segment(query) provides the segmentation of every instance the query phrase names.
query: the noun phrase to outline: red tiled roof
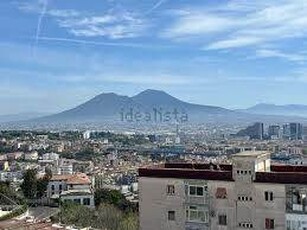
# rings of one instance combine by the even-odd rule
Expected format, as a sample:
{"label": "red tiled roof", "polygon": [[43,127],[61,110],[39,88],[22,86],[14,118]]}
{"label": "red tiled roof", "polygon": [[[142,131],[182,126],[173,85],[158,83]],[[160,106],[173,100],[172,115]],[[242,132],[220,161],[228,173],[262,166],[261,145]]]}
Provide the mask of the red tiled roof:
{"label": "red tiled roof", "polygon": [[67,184],[90,184],[90,180],[87,175],[82,173],[77,173],[79,174],[65,175],[53,175],[51,179],[51,181],[66,181]]}

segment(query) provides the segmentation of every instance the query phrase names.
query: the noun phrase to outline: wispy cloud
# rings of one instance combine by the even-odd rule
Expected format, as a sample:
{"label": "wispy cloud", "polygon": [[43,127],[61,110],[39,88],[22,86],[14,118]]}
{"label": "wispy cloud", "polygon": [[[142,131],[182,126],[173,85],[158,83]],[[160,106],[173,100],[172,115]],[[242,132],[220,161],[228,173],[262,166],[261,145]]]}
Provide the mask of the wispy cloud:
{"label": "wispy cloud", "polygon": [[182,38],[201,38],[209,41],[204,45],[204,49],[212,49],[210,50],[236,48],[261,45],[281,40],[307,37],[307,2],[304,0],[294,0],[270,1],[260,0],[255,3],[250,3],[250,1],[241,1],[232,1],[227,5],[219,6],[215,6],[199,9],[186,9],[180,14],[174,16],[175,20],[174,24],[165,30],[162,35],[166,37],[174,39]]}
{"label": "wispy cloud", "polygon": [[151,73],[137,74],[121,73],[123,74],[117,73],[95,73],[87,75],[74,75],[63,78],[62,81],[78,83],[91,81],[92,82],[124,84],[133,84],[153,86],[174,86],[191,84],[190,78],[183,76],[175,74]]}
{"label": "wispy cloud", "polygon": [[60,27],[65,28],[72,34],[78,37],[107,37],[111,39],[115,39],[136,37],[140,35],[147,26],[144,21],[139,18],[133,14],[129,12],[125,11],[120,13],[111,11],[102,16],[97,16],[81,17],[73,18],[59,19],[58,22]]}
{"label": "wispy cloud", "polygon": [[40,4],[21,3],[17,6],[22,11],[30,13],[40,13],[38,28],[37,32],[39,32],[42,19],[46,14],[57,22],[58,26],[67,30],[67,32],[77,37],[105,37],[111,39],[130,38],[140,36],[148,26],[144,19],[140,17],[136,14],[123,9],[112,8],[107,10],[106,12],[98,13],[83,12],[72,9],[46,9],[47,4],[47,0],[45,0],[43,6],[43,12]]}
{"label": "wispy cloud", "polygon": [[279,58],[284,59],[289,61],[298,62],[303,62],[307,60],[307,57],[303,55],[299,54],[286,53],[278,50],[266,49],[260,49],[256,51],[256,56],[258,57],[271,58],[271,57],[275,58]]}

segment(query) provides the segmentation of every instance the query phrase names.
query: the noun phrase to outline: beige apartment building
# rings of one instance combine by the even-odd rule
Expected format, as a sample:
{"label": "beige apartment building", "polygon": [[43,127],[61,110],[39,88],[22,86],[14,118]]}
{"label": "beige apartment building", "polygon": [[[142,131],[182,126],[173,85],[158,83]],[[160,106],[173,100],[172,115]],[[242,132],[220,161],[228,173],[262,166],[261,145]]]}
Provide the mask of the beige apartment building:
{"label": "beige apartment building", "polygon": [[286,166],[270,164],[270,153],[251,151],[233,155],[231,165],[167,163],[158,167],[139,168],[140,230],[147,230],[229,230],[242,230],[246,229],[265,230],[269,229],[282,230],[307,230],[307,166]]}

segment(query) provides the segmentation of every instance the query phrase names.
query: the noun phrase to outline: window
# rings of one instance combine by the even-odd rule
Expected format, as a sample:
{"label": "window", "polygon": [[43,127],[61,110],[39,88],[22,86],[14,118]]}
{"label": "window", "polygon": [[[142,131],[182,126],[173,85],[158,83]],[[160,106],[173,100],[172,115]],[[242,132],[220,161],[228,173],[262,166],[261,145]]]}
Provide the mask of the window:
{"label": "window", "polygon": [[167,185],[167,195],[175,195],[175,186],[173,185]]}
{"label": "window", "polygon": [[168,220],[171,221],[175,221],[175,211],[168,211]]}
{"label": "window", "polygon": [[254,199],[252,197],[244,196],[239,196],[238,199],[238,201],[251,201]]}
{"label": "window", "polygon": [[55,190],[55,186],[53,185],[51,185],[51,190]]}
{"label": "window", "polygon": [[59,185],[59,189],[61,192],[62,188],[62,184]]}
{"label": "window", "polygon": [[197,196],[203,196],[204,194],[204,190],[203,192],[204,188],[202,187],[198,187],[196,188],[197,192]]}
{"label": "window", "polygon": [[267,191],[266,190],[264,194],[265,198],[265,201],[273,201],[273,192]]}
{"label": "window", "polygon": [[239,223],[239,225],[238,223],[239,227],[248,228],[253,228],[253,224],[251,223]]}
{"label": "window", "polygon": [[81,204],[81,200],[79,199],[74,199],[73,202],[79,204]]}
{"label": "window", "polygon": [[266,218],[265,221],[265,229],[274,229],[275,224],[274,223],[274,219],[272,219]]}
{"label": "window", "polygon": [[189,186],[189,195],[194,196],[203,196],[204,194],[204,190],[207,190],[202,186]]}
{"label": "window", "polygon": [[84,198],[83,201],[83,205],[90,205],[90,198]]}
{"label": "window", "polygon": [[218,218],[218,224],[221,225],[227,225],[227,216],[225,215],[219,215]]}
{"label": "window", "polygon": [[198,222],[207,223],[209,218],[209,215],[207,210],[203,210],[202,208],[204,207],[193,206],[189,206],[187,210],[186,211],[187,220],[193,222]]}

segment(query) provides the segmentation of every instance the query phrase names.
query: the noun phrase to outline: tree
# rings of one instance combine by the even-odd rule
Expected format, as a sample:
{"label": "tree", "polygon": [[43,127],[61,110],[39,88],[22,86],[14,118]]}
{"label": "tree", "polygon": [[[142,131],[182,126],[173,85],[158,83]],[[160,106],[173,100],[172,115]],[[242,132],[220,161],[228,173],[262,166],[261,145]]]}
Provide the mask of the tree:
{"label": "tree", "polygon": [[23,193],[25,197],[29,199],[40,198],[44,195],[47,189],[48,183],[52,176],[51,170],[46,170],[46,172],[43,178],[37,178],[37,170],[35,169],[30,169],[25,172],[25,173],[23,177],[23,181],[21,185],[21,188]]}
{"label": "tree", "polygon": [[1,205],[5,205],[6,204],[11,205],[15,203],[16,203],[20,204],[24,202],[23,201],[17,192],[13,190],[11,186],[10,187],[10,182],[0,182],[0,203]]}
{"label": "tree", "polygon": [[43,197],[43,196],[45,193],[47,189],[48,184],[50,180],[52,177],[52,172],[50,168],[46,168],[45,170],[45,174],[43,178],[38,179],[37,184],[37,197],[39,198]]}
{"label": "tree", "polygon": [[66,201],[61,205],[60,212],[55,220],[55,221],[59,221],[65,224],[71,225],[72,224],[78,227],[91,227],[100,229],[117,230],[138,230],[138,216],[134,213],[125,213],[113,205],[109,204],[101,204],[97,209],[93,209],[71,202]]}
{"label": "tree", "polygon": [[119,229],[122,230],[137,230],[139,225],[138,219],[137,215],[133,213],[129,213],[129,215],[128,213],[120,223],[120,225]]}
{"label": "tree", "polygon": [[124,195],[119,192],[121,191],[106,189],[100,189],[95,191],[95,202],[96,206],[99,206],[101,204],[111,204],[115,206],[121,210],[125,212],[136,212],[138,209],[137,205],[134,204],[127,200]]}
{"label": "tree", "polygon": [[33,199],[36,198],[37,192],[37,170],[35,169],[29,169],[24,173],[23,177],[23,181],[21,185],[21,188],[23,193],[25,197],[29,199]]}

